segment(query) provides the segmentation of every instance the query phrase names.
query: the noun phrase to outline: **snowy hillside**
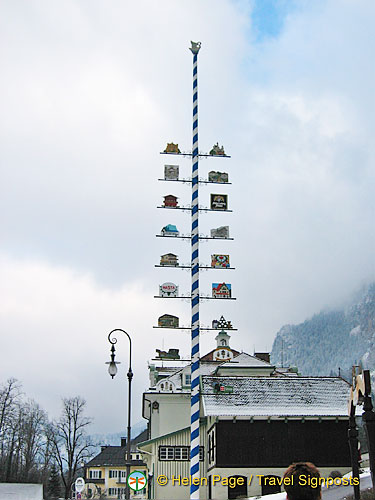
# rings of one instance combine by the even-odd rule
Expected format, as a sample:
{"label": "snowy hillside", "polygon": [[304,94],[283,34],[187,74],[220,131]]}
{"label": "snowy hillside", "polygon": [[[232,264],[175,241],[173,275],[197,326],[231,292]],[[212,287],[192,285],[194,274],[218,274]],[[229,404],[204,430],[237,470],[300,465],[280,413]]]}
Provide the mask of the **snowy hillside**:
{"label": "snowy hillside", "polygon": [[352,365],[362,363],[364,368],[375,371],[375,283],[373,283],[363,291],[358,299],[345,309],[333,311],[325,311],[318,314],[298,325],[284,325],[277,334],[273,344],[271,356],[272,362],[279,365],[283,362],[285,366],[293,365],[298,367],[300,373],[304,375],[338,375],[340,367],[342,376],[349,379]]}

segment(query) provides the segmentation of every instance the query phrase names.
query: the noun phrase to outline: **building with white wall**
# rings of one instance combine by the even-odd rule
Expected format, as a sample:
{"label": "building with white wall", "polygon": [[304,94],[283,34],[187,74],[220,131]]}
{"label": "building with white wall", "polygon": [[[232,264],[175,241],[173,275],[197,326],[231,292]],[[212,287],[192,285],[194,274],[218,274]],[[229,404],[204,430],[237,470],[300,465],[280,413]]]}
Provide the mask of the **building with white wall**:
{"label": "building with white wall", "polygon": [[[346,474],[350,469],[350,458],[347,437],[348,420],[347,405],[349,384],[339,377],[301,377],[295,368],[277,368],[270,363],[265,353],[253,356],[232,350],[229,345],[229,336],[221,332],[216,337],[217,345],[215,349],[201,358],[200,405],[201,409],[200,430],[201,441],[200,462],[200,473],[201,477],[200,498],[217,500],[259,495],[279,491],[279,487],[270,487],[264,477],[281,476],[291,462],[299,460],[310,460],[317,465],[325,477],[334,469]],[[152,386],[143,394],[143,415],[148,421],[148,439],[138,445],[150,472],[149,498],[160,500],[189,499],[189,484],[182,484],[182,478],[189,478],[190,426],[190,365],[176,367],[175,372],[165,371],[165,367],[152,365],[150,370]],[[243,477],[243,485],[232,488],[216,478]],[[160,475],[167,476],[167,485],[161,486],[157,480]],[[224,346],[224,362],[220,357]]]}

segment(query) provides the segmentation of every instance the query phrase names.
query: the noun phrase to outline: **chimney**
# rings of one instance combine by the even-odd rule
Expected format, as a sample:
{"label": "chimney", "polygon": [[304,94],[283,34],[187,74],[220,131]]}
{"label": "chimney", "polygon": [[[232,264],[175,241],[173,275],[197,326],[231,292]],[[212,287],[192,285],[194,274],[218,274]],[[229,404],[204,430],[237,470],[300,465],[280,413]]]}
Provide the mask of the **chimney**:
{"label": "chimney", "polygon": [[258,352],[254,353],[254,355],[255,357],[268,363],[270,363],[270,353],[266,352]]}
{"label": "chimney", "polygon": [[121,447],[124,448],[126,447],[126,443],[127,439],[125,437],[121,437]]}

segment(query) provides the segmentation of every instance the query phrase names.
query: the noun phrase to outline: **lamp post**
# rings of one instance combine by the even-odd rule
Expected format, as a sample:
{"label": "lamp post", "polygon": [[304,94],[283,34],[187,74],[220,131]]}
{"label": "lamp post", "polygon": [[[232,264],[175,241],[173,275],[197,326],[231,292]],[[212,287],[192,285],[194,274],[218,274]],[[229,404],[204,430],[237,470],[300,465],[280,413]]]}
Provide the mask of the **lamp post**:
{"label": "lamp post", "polygon": [[112,361],[105,363],[109,365],[108,370],[109,374],[113,379],[117,372],[117,364],[120,363],[115,361],[115,344],[117,343],[117,339],[115,337],[111,338],[111,335],[116,332],[122,332],[128,337],[129,341],[129,368],[127,373],[128,381],[128,423],[127,427],[126,460],[126,500],[130,500],[130,494],[128,482],[128,478],[130,474],[130,470],[131,450],[130,446],[131,436],[131,385],[133,374],[131,366],[132,352],[132,343],[130,335],[126,331],[122,329],[115,329],[110,332],[108,336],[108,340],[111,345],[111,360]]}

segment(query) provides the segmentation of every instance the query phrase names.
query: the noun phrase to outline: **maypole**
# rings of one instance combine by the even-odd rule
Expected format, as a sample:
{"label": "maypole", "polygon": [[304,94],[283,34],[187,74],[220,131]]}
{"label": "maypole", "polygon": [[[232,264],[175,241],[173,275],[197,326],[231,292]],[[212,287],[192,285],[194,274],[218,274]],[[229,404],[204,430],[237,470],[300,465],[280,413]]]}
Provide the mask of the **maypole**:
{"label": "maypole", "polygon": [[191,329],[191,420],[190,473],[191,477],[190,500],[199,500],[199,451],[200,447],[199,426],[200,415],[199,408],[200,403],[199,392],[199,380],[200,376],[199,363],[199,338],[200,334],[199,321],[199,208],[198,201],[199,181],[198,172],[199,160],[198,137],[198,54],[201,46],[201,42],[191,42],[192,46],[190,49],[193,54],[193,101],[192,154],[192,206],[191,215],[192,219],[191,240],[191,276],[192,280],[191,297],[191,310],[192,314]]}
{"label": "maypole", "polygon": [[[229,255],[223,255],[215,254],[211,255],[211,265],[204,265],[199,262],[199,240],[232,240],[229,236],[229,225],[211,229],[211,236],[199,235],[199,212],[232,212],[228,207],[228,194],[210,193],[210,208],[199,208],[198,194],[200,182],[207,185],[216,184],[228,184],[228,174],[224,172],[208,172],[208,179],[198,179],[199,156],[229,158],[225,153],[224,148],[217,143],[212,148],[208,154],[199,153],[198,140],[198,54],[201,47],[201,42],[191,42],[191,51],[193,55],[193,115],[192,138],[192,152],[181,152],[177,144],[170,142],[161,154],[172,155],[177,155],[181,157],[192,157],[192,174],[191,179],[179,178],[179,165],[164,165],[164,177],[161,181],[191,183],[192,187],[192,197],[191,206],[179,206],[175,195],[169,194],[164,197],[164,204],[157,208],[177,210],[191,211],[191,234],[180,234],[175,224],[167,224],[157,237],[191,239],[191,261],[189,265],[180,265],[176,254],[169,253],[161,256],[158,267],[186,269],[191,268],[191,324],[187,327],[179,324],[179,318],[169,314],[165,314],[158,319],[158,324],[155,328],[169,328],[191,331],[191,389],[190,438],[190,500],[199,500],[200,468],[200,352],[199,344],[200,331],[219,330],[222,334],[224,328],[235,329],[222,316],[219,321],[213,321],[212,327],[200,326],[199,306],[201,300],[218,299],[236,300],[231,296],[231,283],[212,283],[212,296],[201,295],[199,288],[199,277],[200,269],[235,269],[229,266]],[[159,295],[155,298],[186,298],[186,294],[180,294],[178,284],[166,282],[159,286]],[[220,349],[215,360],[224,361],[230,359],[230,350]],[[179,358],[178,350],[174,349],[177,353],[159,355],[159,359],[174,361]]]}

